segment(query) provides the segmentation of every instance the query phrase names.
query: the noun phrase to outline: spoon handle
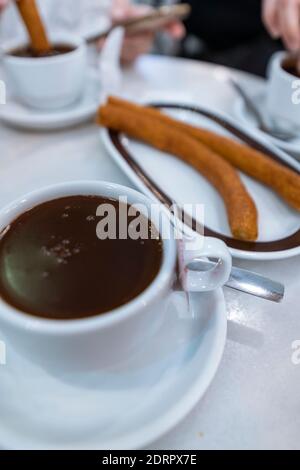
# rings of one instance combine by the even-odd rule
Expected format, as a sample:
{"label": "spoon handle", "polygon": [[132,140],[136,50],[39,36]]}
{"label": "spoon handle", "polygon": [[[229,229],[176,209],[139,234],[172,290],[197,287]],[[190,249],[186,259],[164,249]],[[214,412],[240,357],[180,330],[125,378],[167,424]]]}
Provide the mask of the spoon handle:
{"label": "spoon handle", "polygon": [[[281,302],[284,296],[284,285],[251,271],[239,268],[233,266],[232,268],[230,277],[225,286],[232,289],[236,290],[277,303]],[[205,260],[201,259],[193,262],[189,269],[195,270],[206,271],[213,268],[215,264],[213,261]]]}
{"label": "spoon handle", "polygon": [[284,286],[280,283],[260,275],[254,272],[246,270],[239,268],[233,267],[232,269],[230,278],[227,284],[227,286],[233,289],[248,293],[249,294],[263,298],[270,301],[277,302],[277,303],[281,302],[284,296]]}

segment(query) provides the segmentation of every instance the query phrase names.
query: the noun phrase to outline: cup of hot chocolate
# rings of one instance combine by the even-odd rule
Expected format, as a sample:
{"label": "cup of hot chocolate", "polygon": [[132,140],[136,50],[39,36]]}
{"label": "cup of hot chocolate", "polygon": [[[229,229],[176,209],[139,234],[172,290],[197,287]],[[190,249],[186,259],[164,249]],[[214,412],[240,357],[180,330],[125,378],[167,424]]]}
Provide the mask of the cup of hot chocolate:
{"label": "cup of hot chocolate", "polygon": [[[165,236],[167,227],[172,235],[172,227],[165,211],[160,208],[153,212],[153,202],[143,195],[129,188],[109,183],[83,181],[62,184],[39,190],[21,198],[0,211],[0,330],[22,354],[46,367],[56,370],[84,370],[113,365],[127,357],[159,326],[170,299],[175,279],[178,256],[177,241],[173,236]],[[181,283],[186,290],[199,292],[212,290],[224,285],[229,276],[231,268],[231,257],[225,244],[219,240],[201,237],[197,246],[181,248],[179,259]],[[194,271],[189,265],[201,257],[213,257],[219,260],[214,269],[203,272]]]}
{"label": "cup of hot chocolate", "polygon": [[8,90],[22,102],[29,107],[47,110],[62,108],[67,107],[79,99],[83,92],[85,83],[87,58],[86,45],[83,39],[75,35],[67,33],[61,33],[50,36],[53,46],[53,50],[43,55],[37,55],[31,50],[29,46],[18,40],[13,40],[1,46],[1,54],[4,68],[5,78]]}
{"label": "cup of hot chocolate", "polygon": [[268,69],[267,100],[266,104],[269,116],[273,119],[277,126],[285,130],[289,130],[294,129],[295,131],[300,129],[300,76],[297,71],[296,62],[292,56],[285,52],[280,52],[273,55],[270,62]]}

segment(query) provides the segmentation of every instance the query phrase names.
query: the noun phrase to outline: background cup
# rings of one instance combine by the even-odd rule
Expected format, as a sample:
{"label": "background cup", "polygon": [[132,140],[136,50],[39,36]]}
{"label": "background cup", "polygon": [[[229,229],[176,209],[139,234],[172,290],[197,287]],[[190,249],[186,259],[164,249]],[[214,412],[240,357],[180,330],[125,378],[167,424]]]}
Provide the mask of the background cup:
{"label": "background cup", "polygon": [[297,81],[300,83],[299,79],[282,68],[282,62],[288,54],[284,52],[278,52],[273,55],[270,61],[268,69],[267,100],[267,110],[271,118],[273,118],[277,125],[284,129],[288,129],[293,128],[300,129],[300,102],[298,105],[293,98],[296,92],[295,86]]}
{"label": "background cup", "polygon": [[[105,314],[77,320],[53,320],[35,317],[15,309],[0,298],[0,330],[23,355],[55,372],[93,369],[114,365],[122,360],[144,342],[145,336],[153,333],[163,320],[163,316],[169,302],[175,278],[175,270],[177,259],[177,244],[175,238],[163,239],[163,257],[160,270],[156,277],[146,290],[127,304]],[[95,195],[118,199],[121,196],[126,196],[129,205],[142,204],[147,210],[157,228],[161,228],[161,222],[170,223],[165,213],[161,211],[153,215],[152,206],[153,202],[137,191],[113,183],[83,181],[79,182],[64,183],[36,191],[19,199],[0,211],[0,232],[8,226],[10,222],[29,209],[41,203],[61,197],[73,195]],[[231,256],[222,241],[206,238],[202,247],[196,242],[195,259],[201,256],[214,256],[220,260],[215,270],[203,273],[198,278],[187,276],[185,287],[194,291],[211,290],[223,285],[228,279],[231,268]],[[188,264],[194,260],[190,250],[188,256],[183,248],[184,272],[189,273]],[[101,291],[99,285],[99,296]]]}
{"label": "background cup", "polygon": [[70,105],[80,98],[84,89],[87,65],[87,55],[85,41],[79,37],[66,33],[62,33],[50,36],[52,44],[60,44],[74,47],[74,50],[68,53],[50,57],[32,58],[11,56],[9,52],[24,46],[24,42],[16,41],[11,41],[1,46],[1,52],[7,86],[13,95],[17,97],[26,105],[35,108],[47,110],[62,108]]}

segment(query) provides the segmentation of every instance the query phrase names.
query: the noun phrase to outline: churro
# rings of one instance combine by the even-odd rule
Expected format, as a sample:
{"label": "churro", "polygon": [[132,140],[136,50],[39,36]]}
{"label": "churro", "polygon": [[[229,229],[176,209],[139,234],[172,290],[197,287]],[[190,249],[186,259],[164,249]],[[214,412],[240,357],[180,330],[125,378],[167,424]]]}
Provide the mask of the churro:
{"label": "churro", "polygon": [[103,126],[115,130],[124,132],[131,137],[149,144],[160,150],[173,154],[194,167],[216,188],[222,197],[226,207],[230,227],[234,237],[241,240],[253,241],[257,239],[258,231],[258,217],[256,207],[240,178],[238,172],[227,162],[210,149],[181,130],[171,127],[161,120],[155,119],[150,115],[133,111],[123,106],[109,104],[100,108],[98,116],[98,123]]}
{"label": "churro", "polygon": [[31,44],[31,49],[37,54],[43,54],[49,52],[51,49],[51,45],[48,40],[46,32],[41,18],[35,0],[17,0],[16,4],[25,25],[30,38]]}
{"label": "churro", "polygon": [[187,124],[170,117],[156,109],[148,107],[143,107],[116,97],[110,97],[108,103],[120,106],[129,111],[139,113],[140,116],[148,116],[154,118],[175,129],[180,130],[186,134],[201,142],[228,161],[232,165],[246,174],[255,179],[268,186],[284,199],[290,206],[299,211],[300,209],[300,175],[294,171],[275,161],[270,157],[246,145],[224,136],[219,135],[214,132]]}

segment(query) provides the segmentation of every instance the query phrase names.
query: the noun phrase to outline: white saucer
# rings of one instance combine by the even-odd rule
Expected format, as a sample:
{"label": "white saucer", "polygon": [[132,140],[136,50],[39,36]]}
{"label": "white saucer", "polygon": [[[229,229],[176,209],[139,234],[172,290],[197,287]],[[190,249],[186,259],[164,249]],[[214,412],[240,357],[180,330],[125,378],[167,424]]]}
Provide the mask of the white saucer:
{"label": "white saucer", "polygon": [[80,100],[69,107],[58,110],[48,111],[41,111],[27,107],[15,98],[8,94],[7,101],[5,105],[0,106],[0,120],[12,126],[25,129],[38,130],[54,130],[69,127],[81,123],[90,119],[95,115],[99,104],[100,86],[100,81],[96,70],[90,68],[87,75],[87,81],[84,93]]}
{"label": "white saucer", "polygon": [[[237,97],[233,108],[236,116],[240,122],[255,129],[274,144],[285,151],[292,154],[296,157],[300,158],[300,135],[294,139],[288,142],[283,141],[275,138],[259,130],[257,126],[257,122],[252,114],[247,107],[244,101],[239,97]],[[261,92],[256,94],[252,94],[251,98],[257,107],[265,118],[266,122],[268,122],[269,118],[266,107],[266,101],[265,92]]]}
{"label": "white saucer", "polygon": [[220,362],[225,344],[227,324],[225,303],[222,290],[211,293],[197,294],[194,304],[198,311],[188,312],[185,294],[174,293],[160,330],[156,335],[146,337],[143,346],[134,356],[113,369],[96,371],[79,375],[56,377],[28,362],[16,353],[12,345],[7,344],[7,366],[0,366],[0,447],[7,449],[127,449],[143,448],[176,425],[190,411],[205,392],[213,378]]}
{"label": "white saucer", "polygon": [[[154,197],[145,184],[124,160],[124,148],[158,186],[173,200],[182,205],[200,203],[205,205],[205,226],[214,233],[213,235],[223,239],[229,247],[233,256],[239,258],[258,260],[271,260],[295,256],[300,253],[300,215],[290,207],[270,189],[242,174],[242,178],[257,206],[259,214],[259,234],[258,243],[240,243],[232,238],[229,226],[224,204],[219,194],[211,184],[200,174],[191,167],[173,156],[162,153],[153,148],[125,137],[117,138],[117,142],[107,130],[101,130],[104,143],[111,156],[138,189],[142,191],[150,197]],[[170,103],[178,109],[167,110],[172,115],[185,121],[228,135],[227,131],[212,121],[196,113],[181,109],[182,105],[171,101]],[[225,120],[265,145],[281,159],[300,172],[300,165],[297,161],[273,146],[255,131],[244,128],[229,117],[215,111],[214,114]],[[151,102],[167,103],[165,100],[159,100],[155,97]]]}

